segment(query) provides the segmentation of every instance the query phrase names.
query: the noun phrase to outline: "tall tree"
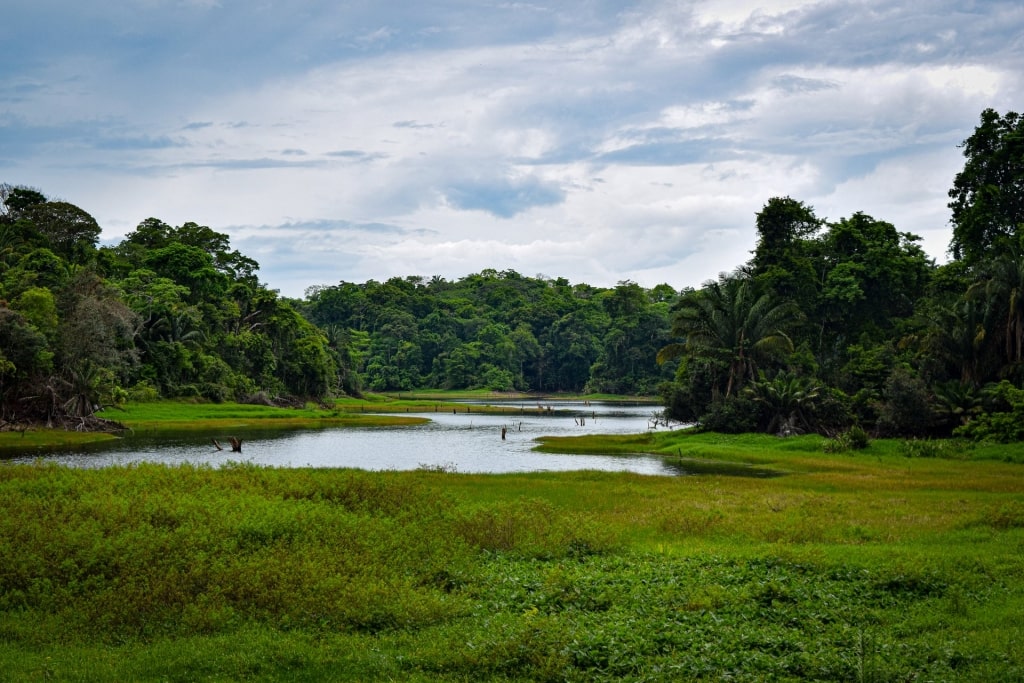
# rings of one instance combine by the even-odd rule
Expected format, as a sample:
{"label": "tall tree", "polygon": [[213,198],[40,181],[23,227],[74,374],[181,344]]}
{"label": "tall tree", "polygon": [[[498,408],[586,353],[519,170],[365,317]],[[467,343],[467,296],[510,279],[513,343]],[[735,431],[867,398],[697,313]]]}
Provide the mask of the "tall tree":
{"label": "tall tree", "polygon": [[761,290],[770,292],[778,298],[796,301],[804,308],[812,308],[819,278],[816,272],[814,257],[817,243],[813,239],[821,227],[823,222],[815,216],[813,209],[802,202],[787,197],[770,199],[756,217],[758,240],[751,263],[751,271]]}
{"label": "tall tree", "polygon": [[102,229],[93,217],[82,209],[68,202],[45,202],[33,205],[22,212],[24,219],[30,221],[46,241],[45,244],[60,256],[74,263],[83,263],[94,251]]}
{"label": "tall tree", "polygon": [[981,113],[981,121],[972,135],[962,143],[963,153],[966,160],[963,170],[955,176],[953,187],[949,191],[950,202],[948,206],[952,210],[953,236],[949,249],[953,257],[973,264],[984,258],[1001,240],[1015,236],[1024,229],[1024,117],[1012,111],[1002,116],[991,108]]}

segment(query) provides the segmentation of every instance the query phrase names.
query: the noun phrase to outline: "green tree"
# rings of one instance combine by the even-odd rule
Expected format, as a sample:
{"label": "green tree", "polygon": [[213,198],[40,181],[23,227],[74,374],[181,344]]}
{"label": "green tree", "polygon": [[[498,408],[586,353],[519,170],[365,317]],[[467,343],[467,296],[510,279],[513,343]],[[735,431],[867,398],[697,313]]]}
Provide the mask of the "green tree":
{"label": "green tree", "polygon": [[46,378],[52,370],[53,353],[45,336],[20,313],[9,308],[0,301],[0,418],[13,422],[21,415],[32,412],[32,405],[40,402]]}
{"label": "green tree", "polygon": [[3,182],[0,186],[0,223],[12,223],[23,216],[26,211],[32,207],[47,202],[46,196],[38,190],[24,186],[13,186]]}
{"label": "green tree", "polygon": [[821,398],[823,387],[812,379],[781,371],[773,379],[766,379],[764,373],[759,373],[758,380],[750,383],[744,390],[745,395],[762,406],[766,420],[765,430],[770,433],[789,435],[806,432],[816,429],[815,411],[817,402]]}
{"label": "green tree", "polygon": [[652,302],[648,292],[632,281],[622,281],[613,289],[599,294],[598,298],[608,319],[606,332],[600,337],[598,357],[591,368],[591,376],[586,386],[586,391],[601,393],[652,393],[661,382],[671,378],[674,367],[661,365],[657,361],[658,352],[669,340],[668,332],[670,304],[666,302]]}
{"label": "green tree", "polygon": [[759,366],[774,361],[780,361],[793,351],[793,345],[785,330],[799,320],[800,310],[791,302],[778,302],[766,294],[755,297],[751,281],[747,276],[722,274],[717,281],[708,281],[702,289],[688,294],[680,301],[672,327],[672,335],[685,341],[663,347],[657,356],[660,362],[681,356],[707,359],[724,371],[714,384],[712,393],[717,394],[723,390],[727,398],[740,389],[746,380],[755,379]]}
{"label": "green tree", "polygon": [[45,244],[57,254],[72,263],[84,263],[95,250],[102,229],[93,217],[82,209],[68,202],[45,202],[32,205],[22,212],[24,219],[32,223],[45,240]]}
{"label": "green tree", "polygon": [[148,250],[141,262],[144,267],[180,285],[187,287],[189,292],[188,301],[192,303],[215,301],[223,297],[227,290],[228,279],[215,268],[213,257],[201,248],[175,242],[166,246]]}
{"label": "green tree", "polygon": [[824,279],[822,293],[823,321],[830,343],[840,349],[866,335],[875,342],[890,338],[897,321],[912,316],[917,302],[927,291],[932,264],[919,245],[920,237],[907,233],[901,233],[891,224],[858,212],[831,225],[823,239],[825,260],[828,265]]}
{"label": "green tree", "polygon": [[[1024,365],[1024,245],[1009,243],[1007,249],[979,266],[979,281],[972,286],[967,296],[983,301],[987,312],[985,330],[990,337],[1001,349],[1005,375]],[[1019,239],[1024,240],[1024,233]]]}
{"label": "green tree", "polygon": [[799,201],[786,197],[776,197],[769,200],[756,217],[758,240],[750,266],[759,291],[772,294],[775,298],[797,302],[805,312],[813,311],[819,286],[816,258],[820,249],[815,237],[824,222],[816,217],[812,208]]}
{"label": "green tree", "polygon": [[1002,116],[991,108],[981,113],[980,123],[962,145],[965,162],[963,170],[957,174],[949,192],[953,229],[950,251],[954,258],[973,264],[985,258],[1004,240],[1017,237],[1024,225],[1024,117],[1012,111]]}
{"label": "green tree", "polygon": [[59,323],[56,300],[51,290],[39,287],[33,287],[24,291],[11,302],[11,308],[21,313],[25,319],[44,335],[48,339],[54,339]]}

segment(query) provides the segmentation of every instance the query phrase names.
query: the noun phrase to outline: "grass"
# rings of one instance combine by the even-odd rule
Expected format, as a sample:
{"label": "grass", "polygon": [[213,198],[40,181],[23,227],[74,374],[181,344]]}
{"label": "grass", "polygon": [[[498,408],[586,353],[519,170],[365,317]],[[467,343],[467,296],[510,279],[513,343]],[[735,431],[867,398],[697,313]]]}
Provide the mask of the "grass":
{"label": "grass", "polygon": [[875,441],[864,451],[826,455],[820,439],[658,433],[593,441],[548,441],[546,448],[662,453],[669,461],[750,464],[786,473],[773,478],[710,475],[669,477],[597,472],[467,475],[428,470],[405,472],[264,468],[235,463],[221,468],[148,465],[81,470],[42,464],[0,466],[0,667],[4,680],[535,681],[645,680],[1024,681],[1024,471],[1018,463],[1021,446],[983,447],[929,458],[900,441]]}
{"label": "grass", "polygon": [[[247,404],[194,402],[170,400],[134,403],[102,411],[99,415],[122,424],[136,432],[147,432],[244,428],[249,430],[305,427],[374,426],[410,425],[424,422],[425,418],[400,415],[396,413],[423,412],[423,406],[417,403],[391,400],[381,397],[368,400],[340,399],[335,406],[324,407],[311,404],[299,409]],[[113,439],[114,435],[103,433],[74,432],[37,426],[23,431],[0,432],[0,452],[66,447]]]}

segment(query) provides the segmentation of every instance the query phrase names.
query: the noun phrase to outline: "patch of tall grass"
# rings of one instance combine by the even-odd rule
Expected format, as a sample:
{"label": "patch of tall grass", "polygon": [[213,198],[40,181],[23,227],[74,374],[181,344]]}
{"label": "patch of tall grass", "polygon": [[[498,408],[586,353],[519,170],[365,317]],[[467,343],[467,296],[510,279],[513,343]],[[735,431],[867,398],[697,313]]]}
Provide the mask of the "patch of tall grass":
{"label": "patch of tall grass", "polygon": [[[139,465],[92,470],[42,464],[0,466],[0,668],[5,680],[408,680],[412,681],[767,680],[1022,680],[1024,614],[1024,474],[1017,465],[903,456],[872,441],[868,455],[825,455],[815,440],[793,441],[784,449],[752,437],[735,441],[787,475],[769,479],[718,475],[667,477],[595,472],[470,475],[425,470],[409,472],[264,468],[235,462],[224,467]],[[656,436],[655,446],[725,448],[723,443]]]}

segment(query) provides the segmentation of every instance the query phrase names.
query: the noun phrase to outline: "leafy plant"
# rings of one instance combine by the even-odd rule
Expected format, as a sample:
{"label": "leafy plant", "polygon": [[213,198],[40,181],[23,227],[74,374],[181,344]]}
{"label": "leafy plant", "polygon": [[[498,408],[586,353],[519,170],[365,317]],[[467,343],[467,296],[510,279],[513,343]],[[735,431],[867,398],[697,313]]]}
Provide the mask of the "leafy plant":
{"label": "leafy plant", "polygon": [[870,445],[870,439],[866,431],[858,425],[854,425],[845,431],[834,437],[824,442],[823,449],[826,453],[841,453],[853,450],[862,450],[866,448]]}

